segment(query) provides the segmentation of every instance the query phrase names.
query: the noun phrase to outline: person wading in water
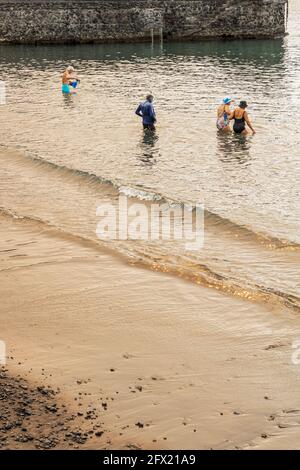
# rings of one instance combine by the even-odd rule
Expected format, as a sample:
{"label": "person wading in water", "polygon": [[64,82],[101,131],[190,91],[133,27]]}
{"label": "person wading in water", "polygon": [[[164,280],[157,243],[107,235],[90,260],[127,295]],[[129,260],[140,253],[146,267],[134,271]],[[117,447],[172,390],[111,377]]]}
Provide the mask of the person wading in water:
{"label": "person wading in water", "polygon": [[69,66],[65,71],[62,76],[62,93],[66,94],[70,94],[71,92],[71,88],[69,87],[77,88],[77,86],[80,81],[77,77],[74,77],[74,75],[75,69],[71,66]]}
{"label": "person wading in water", "polygon": [[234,120],[234,124],[233,129],[236,134],[239,134],[245,136],[248,134],[248,130],[246,128],[246,123],[253,133],[254,135],[256,132],[252,125],[247,112],[246,109],[248,105],[246,101],[241,101],[238,107],[233,111],[229,117],[229,120]]}
{"label": "person wading in water", "polygon": [[232,98],[228,97],[223,100],[223,104],[222,104],[218,107],[217,114],[217,121],[216,125],[218,130],[224,132],[231,132],[230,122],[229,121],[229,116],[231,115],[231,111],[230,106],[232,102]]}
{"label": "person wading in water", "polygon": [[153,104],[153,97],[150,93],[146,98],[146,101],[140,104],[137,109],[135,113],[137,115],[141,117],[143,122],[143,127],[144,129],[155,130],[156,116],[156,115]]}

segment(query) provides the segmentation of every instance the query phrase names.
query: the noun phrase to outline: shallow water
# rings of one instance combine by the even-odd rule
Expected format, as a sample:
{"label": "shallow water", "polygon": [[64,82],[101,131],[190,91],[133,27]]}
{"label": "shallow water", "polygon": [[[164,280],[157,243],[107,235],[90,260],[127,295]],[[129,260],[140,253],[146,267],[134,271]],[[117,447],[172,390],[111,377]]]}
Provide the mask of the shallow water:
{"label": "shallow water", "polygon": [[[300,56],[300,1],[293,0],[290,9],[289,36],[283,39],[251,41],[215,41],[196,43],[117,45],[53,46],[44,47],[0,46],[0,78],[6,82],[7,104],[1,107],[1,126],[0,143],[3,149],[10,148],[19,153],[3,154],[0,175],[0,206],[6,211],[41,220],[69,233],[95,240],[96,217],[95,209],[100,202],[111,200],[117,202],[119,191],[144,199],[161,197],[169,201],[196,203],[204,202],[206,211],[205,247],[198,252],[187,253],[182,243],[110,242],[112,247],[156,269],[169,270],[203,284],[249,298],[280,301],[289,306],[299,306],[299,227],[300,223],[299,186],[300,158],[299,154]],[[249,111],[258,134],[245,139],[232,136],[218,136],[215,126],[216,108],[223,97],[228,95],[250,102]],[[149,89],[154,93],[159,124],[155,136],[144,135],[134,109]],[[60,91],[60,73],[69,62],[75,66],[82,80],[79,94],[64,98]],[[102,184],[107,179],[111,184]]]}

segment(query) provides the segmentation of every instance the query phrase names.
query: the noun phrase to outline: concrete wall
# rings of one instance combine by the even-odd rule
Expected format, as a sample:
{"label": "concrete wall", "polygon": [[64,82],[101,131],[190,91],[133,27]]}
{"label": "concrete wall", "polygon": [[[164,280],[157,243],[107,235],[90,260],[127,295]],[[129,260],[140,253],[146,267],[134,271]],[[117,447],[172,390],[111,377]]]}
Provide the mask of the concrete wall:
{"label": "concrete wall", "polygon": [[32,43],[97,42],[124,41],[128,42],[150,40],[150,31],[153,27],[156,34],[162,27],[165,39],[174,40],[184,39],[193,40],[209,38],[252,38],[281,36],[285,33],[286,19],[286,0],[71,0],[0,0],[0,41],[14,43]]}

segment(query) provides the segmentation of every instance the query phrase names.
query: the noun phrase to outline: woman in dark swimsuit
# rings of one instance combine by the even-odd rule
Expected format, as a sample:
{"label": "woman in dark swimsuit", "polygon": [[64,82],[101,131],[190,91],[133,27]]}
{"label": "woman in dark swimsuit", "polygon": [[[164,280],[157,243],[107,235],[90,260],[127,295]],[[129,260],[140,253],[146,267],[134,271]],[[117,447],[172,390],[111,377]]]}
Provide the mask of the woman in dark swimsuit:
{"label": "woman in dark swimsuit", "polygon": [[248,106],[246,101],[241,101],[239,107],[236,108],[231,114],[229,118],[229,120],[233,120],[234,118],[234,124],[233,129],[236,134],[247,135],[248,133],[247,129],[246,128],[246,123],[255,135],[255,133],[256,133],[250,121],[248,114],[246,110],[247,106]]}

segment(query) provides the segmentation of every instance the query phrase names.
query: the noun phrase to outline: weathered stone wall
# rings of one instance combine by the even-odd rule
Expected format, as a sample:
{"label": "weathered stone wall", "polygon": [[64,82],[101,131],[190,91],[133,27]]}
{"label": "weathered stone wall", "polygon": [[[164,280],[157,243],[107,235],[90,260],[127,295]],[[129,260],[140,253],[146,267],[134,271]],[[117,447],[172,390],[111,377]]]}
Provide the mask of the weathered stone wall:
{"label": "weathered stone wall", "polygon": [[175,40],[182,39],[195,40],[205,38],[230,38],[237,37],[246,38],[275,37],[285,34],[286,0],[71,0],[0,0],[0,42],[28,43],[71,42],[83,42],[135,41],[150,40],[152,27],[157,32],[162,27],[165,39]]}

